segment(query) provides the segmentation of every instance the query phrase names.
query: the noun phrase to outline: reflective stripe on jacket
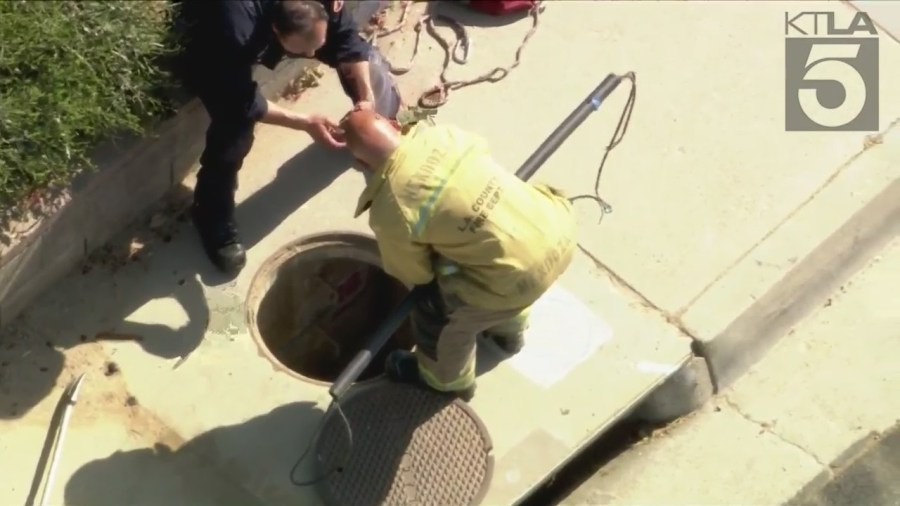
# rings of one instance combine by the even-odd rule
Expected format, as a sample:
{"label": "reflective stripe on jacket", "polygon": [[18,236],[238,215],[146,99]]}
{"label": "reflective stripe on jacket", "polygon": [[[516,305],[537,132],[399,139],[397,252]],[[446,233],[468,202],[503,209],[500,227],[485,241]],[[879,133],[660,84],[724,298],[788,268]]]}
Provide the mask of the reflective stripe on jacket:
{"label": "reflective stripe on jacket", "polygon": [[502,310],[530,305],[553,283],[569,264],[575,247],[575,221],[571,205],[560,192],[548,186],[523,182],[492,159],[485,139],[451,126],[420,123],[404,136],[400,146],[385,164],[373,174],[360,198],[356,217],[369,209],[369,223],[376,236],[385,271],[408,285],[425,284],[437,275],[442,289],[477,307]]}

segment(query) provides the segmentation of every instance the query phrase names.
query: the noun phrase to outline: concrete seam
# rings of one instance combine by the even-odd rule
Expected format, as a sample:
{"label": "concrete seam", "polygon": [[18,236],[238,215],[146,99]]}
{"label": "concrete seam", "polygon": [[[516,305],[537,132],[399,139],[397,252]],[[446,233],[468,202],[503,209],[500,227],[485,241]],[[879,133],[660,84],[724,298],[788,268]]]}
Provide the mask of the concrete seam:
{"label": "concrete seam", "polygon": [[704,370],[707,377],[715,393],[716,385],[716,379],[713,373],[712,368],[709,364],[709,360],[701,354],[702,350],[701,341],[686,328],[679,318],[671,315],[651,301],[612,269],[604,264],[600,259],[595,256],[586,248],[578,243],[578,248],[591,260],[594,262],[595,266],[602,271],[617,285],[625,289],[633,295],[645,308],[655,312],[662,316],[667,323],[677,328],[680,332],[691,340],[691,349],[692,355],[703,359],[705,365]]}
{"label": "concrete seam", "polygon": [[[762,244],[810,203],[841,174],[851,165],[866,152],[877,144],[865,145],[862,150],[853,155],[833,172],[823,184],[819,186],[816,190],[752,245],[733,262],[723,270],[709,283],[681,308],[673,313],[674,317],[679,318],[685,314],[694,304],[733,269],[752,253],[756,248]],[[876,135],[882,137],[900,123],[900,118],[895,118],[885,129]]]}
{"label": "concrete seam", "polygon": [[644,307],[658,313],[664,318],[666,322],[676,327],[693,341],[699,341],[696,337],[686,329],[678,318],[674,317],[651,301],[612,269],[606,265],[583,246],[579,244],[578,248],[593,261],[596,267],[601,270],[617,285],[624,288],[637,298]]}
{"label": "concrete seam", "polygon": [[758,426],[764,431],[772,435],[784,443],[797,449],[807,455],[819,465],[830,473],[831,469],[829,465],[825,463],[819,458],[801,445],[785,437],[772,429],[772,424],[758,420],[743,411],[738,404],[729,398],[727,394],[723,394],[722,399],[726,404],[742,417],[748,421]]}

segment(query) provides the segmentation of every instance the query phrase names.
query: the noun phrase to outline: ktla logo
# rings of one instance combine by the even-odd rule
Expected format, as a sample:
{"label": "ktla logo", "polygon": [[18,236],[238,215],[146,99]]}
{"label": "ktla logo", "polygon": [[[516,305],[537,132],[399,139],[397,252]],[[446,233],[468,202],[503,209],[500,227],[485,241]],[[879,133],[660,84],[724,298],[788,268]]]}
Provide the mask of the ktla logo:
{"label": "ktla logo", "polygon": [[856,12],[846,28],[836,26],[835,12],[801,12],[792,14],[785,12],[785,127],[787,131],[877,131],[879,126],[879,44],[878,33],[870,17],[865,12]]}

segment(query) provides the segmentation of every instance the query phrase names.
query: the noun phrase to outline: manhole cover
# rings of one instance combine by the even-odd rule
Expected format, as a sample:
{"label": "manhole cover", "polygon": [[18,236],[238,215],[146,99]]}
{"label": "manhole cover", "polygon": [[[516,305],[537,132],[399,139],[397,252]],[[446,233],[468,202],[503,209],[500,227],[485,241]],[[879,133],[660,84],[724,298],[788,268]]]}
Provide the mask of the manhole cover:
{"label": "manhole cover", "polygon": [[343,464],[340,472],[333,473],[323,484],[323,493],[327,502],[335,506],[417,505],[458,506],[478,504],[487,490],[493,468],[492,443],[484,425],[467,404],[461,401],[417,387],[384,381],[361,388],[341,404],[352,430],[352,451],[347,459],[348,442],[346,426],[336,412],[331,413],[317,442],[316,451],[322,472]]}

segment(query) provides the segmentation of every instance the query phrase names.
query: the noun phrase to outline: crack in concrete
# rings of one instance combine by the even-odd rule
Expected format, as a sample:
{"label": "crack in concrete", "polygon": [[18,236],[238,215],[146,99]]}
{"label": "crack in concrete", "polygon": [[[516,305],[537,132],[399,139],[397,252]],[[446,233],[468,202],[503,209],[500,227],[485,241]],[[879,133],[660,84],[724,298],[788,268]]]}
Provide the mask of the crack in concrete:
{"label": "crack in concrete", "polygon": [[726,395],[722,395],[721,398],[726,404],[742,417],[753,424],[757,425],[767,433],[775,437],[782,442],[801,451],[812,459],[820,466],[831,473],[831,467],[814,454],[800,444],[790,440],[772,429],[773,424],[758,420],[743,411],[740,406]]}
{"label": "crack in concrete", "polygon": [[[706,359],[702,352],[702,341],[689,330],[678,317],[672,315],[651,301],[612,269],[606,265],[586,248],[578,243],[578,248],[591,260],[594,262],[596,268],[605,273],[612,282],[619,287],[627,291],[637,299],[638,303],[646,309],[662,317],[666,323],[676,328],[691,340],[691,353],[696,357]],[[715,386],[716,382],[712,370],[707,361],[704,369],[711,385]]]}

